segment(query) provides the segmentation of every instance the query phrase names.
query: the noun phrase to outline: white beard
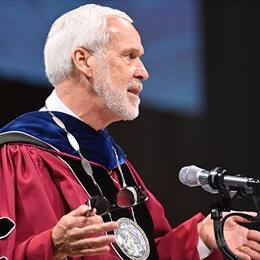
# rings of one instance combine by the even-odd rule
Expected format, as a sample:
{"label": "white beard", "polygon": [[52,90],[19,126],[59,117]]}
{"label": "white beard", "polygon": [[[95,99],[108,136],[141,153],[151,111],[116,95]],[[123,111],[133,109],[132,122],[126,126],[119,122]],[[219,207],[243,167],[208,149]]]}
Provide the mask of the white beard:
{"label": "white beard", "polygon": [[[126,90],[132,86],[130,85],[136,84],[136,80],[131,81],[125,89],[127,89],[124,91],[118,88],[112,81],[110,73],[109,66],[107,59],[102,57],[100,59],[98,71],[95,79],[92,86],[94,90],[108,108],[114,113],[119,116],[124,120],[132,120],[136,118],[139,114],[139,110],[140,98],[136,95],[131,94]],[[138,79],[138,83],[142,89],[141,83]]]}

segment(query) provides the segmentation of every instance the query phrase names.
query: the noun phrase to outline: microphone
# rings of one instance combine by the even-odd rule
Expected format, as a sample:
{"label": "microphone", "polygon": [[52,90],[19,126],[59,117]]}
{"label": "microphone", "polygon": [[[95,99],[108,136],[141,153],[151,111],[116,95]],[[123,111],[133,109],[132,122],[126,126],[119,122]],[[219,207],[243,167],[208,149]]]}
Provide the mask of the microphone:
{"label": "microphone", "polygon": [[235,191],[241,193],[240,195],[249,194],[253,194],[257,185],[260,189],[260,180],[253,178],[236,175],[228,175],[226,170],[222,168],[218,167],[210,171],[200,168],[194,165],[189,166],[182,167],[179,173],[179,179],[181,183],[190,187],[202,186],[203,189],[211,193],[218,193],[221,191]]}

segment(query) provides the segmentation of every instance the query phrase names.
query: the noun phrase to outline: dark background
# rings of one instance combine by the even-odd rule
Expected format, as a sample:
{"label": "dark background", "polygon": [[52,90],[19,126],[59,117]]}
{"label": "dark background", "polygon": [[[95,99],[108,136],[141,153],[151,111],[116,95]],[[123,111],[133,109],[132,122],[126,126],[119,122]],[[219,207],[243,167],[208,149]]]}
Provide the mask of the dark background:
{"label": "dark background", "polygon": [[[259,77],[258,66],[258,49],[260,45],[259,28],[259,13],[256,1],[207,1],[202,1],[203,43],[205,72],[204,76],[204,88],[206,95],[206,112],[204,116],[197,118],[182,115],[172,112],[161,112],[150,107],[142,106],[139,118],[131,122],[121,122],[111,125],[110,131],[114,137],[122,146],[150,189],[164,205],[171,224],[176,225],[200,211],[206,213],[210,211],[211,202],[216,198],[198,188],[191,189],[180,184],[178,180],[178,173],[181,167],[192,164],[208,169],[218,166],[223,166],[231,172],[243,174],[249,176],[259,176],[258,169],[258,138],[256,128],[258,116],[258,104],[256,92]],[[27,83],[13,81],[0,78],[0,126],[24,112],[38,109],[52,90],[43,86],[31,86]],[[235,204],[237,208],[249,208],[247,202],[239,201]]]}

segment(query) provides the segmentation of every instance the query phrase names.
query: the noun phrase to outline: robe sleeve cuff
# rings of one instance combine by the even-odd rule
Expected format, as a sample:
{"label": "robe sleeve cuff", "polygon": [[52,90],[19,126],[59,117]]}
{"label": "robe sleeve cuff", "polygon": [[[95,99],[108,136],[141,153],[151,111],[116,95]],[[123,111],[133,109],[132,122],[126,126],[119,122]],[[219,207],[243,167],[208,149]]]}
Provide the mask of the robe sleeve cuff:
{"label": "robe sleeve cuff", "polygon": [[182,259],[185,255],[185,259],[191,259],[193,260],[200,259],[197,247],[199,238],[197,228],[197,224],[205,217],[200,213],[199,213],[176,228],[170,231],[164,236],[156,240],[157,244],[157,249],[161,260],[162,259]]}
{"label": "robe sleeve cuff", "polygon": [[199,256],[201,260],[204,259],[209,256],[212,252],[205,244],[199,237],[199,239],[197,248],[198,250]]}

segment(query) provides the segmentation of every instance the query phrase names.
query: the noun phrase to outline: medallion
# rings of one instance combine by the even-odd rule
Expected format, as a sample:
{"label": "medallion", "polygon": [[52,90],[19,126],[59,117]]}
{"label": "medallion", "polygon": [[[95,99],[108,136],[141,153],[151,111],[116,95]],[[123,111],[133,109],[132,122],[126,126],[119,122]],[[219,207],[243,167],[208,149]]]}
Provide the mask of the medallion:
{"label": "medallion", "polygon": [[139,225],[137,223],[130,219],[126,218],[121,218],[117,221],[119,225],[119,228],[114,231],[116,242],[116,243],[123,253],[129,258],[133,260],[144,260],[148,258],[150,253],[150,247],[149,242],[146,235]]}

